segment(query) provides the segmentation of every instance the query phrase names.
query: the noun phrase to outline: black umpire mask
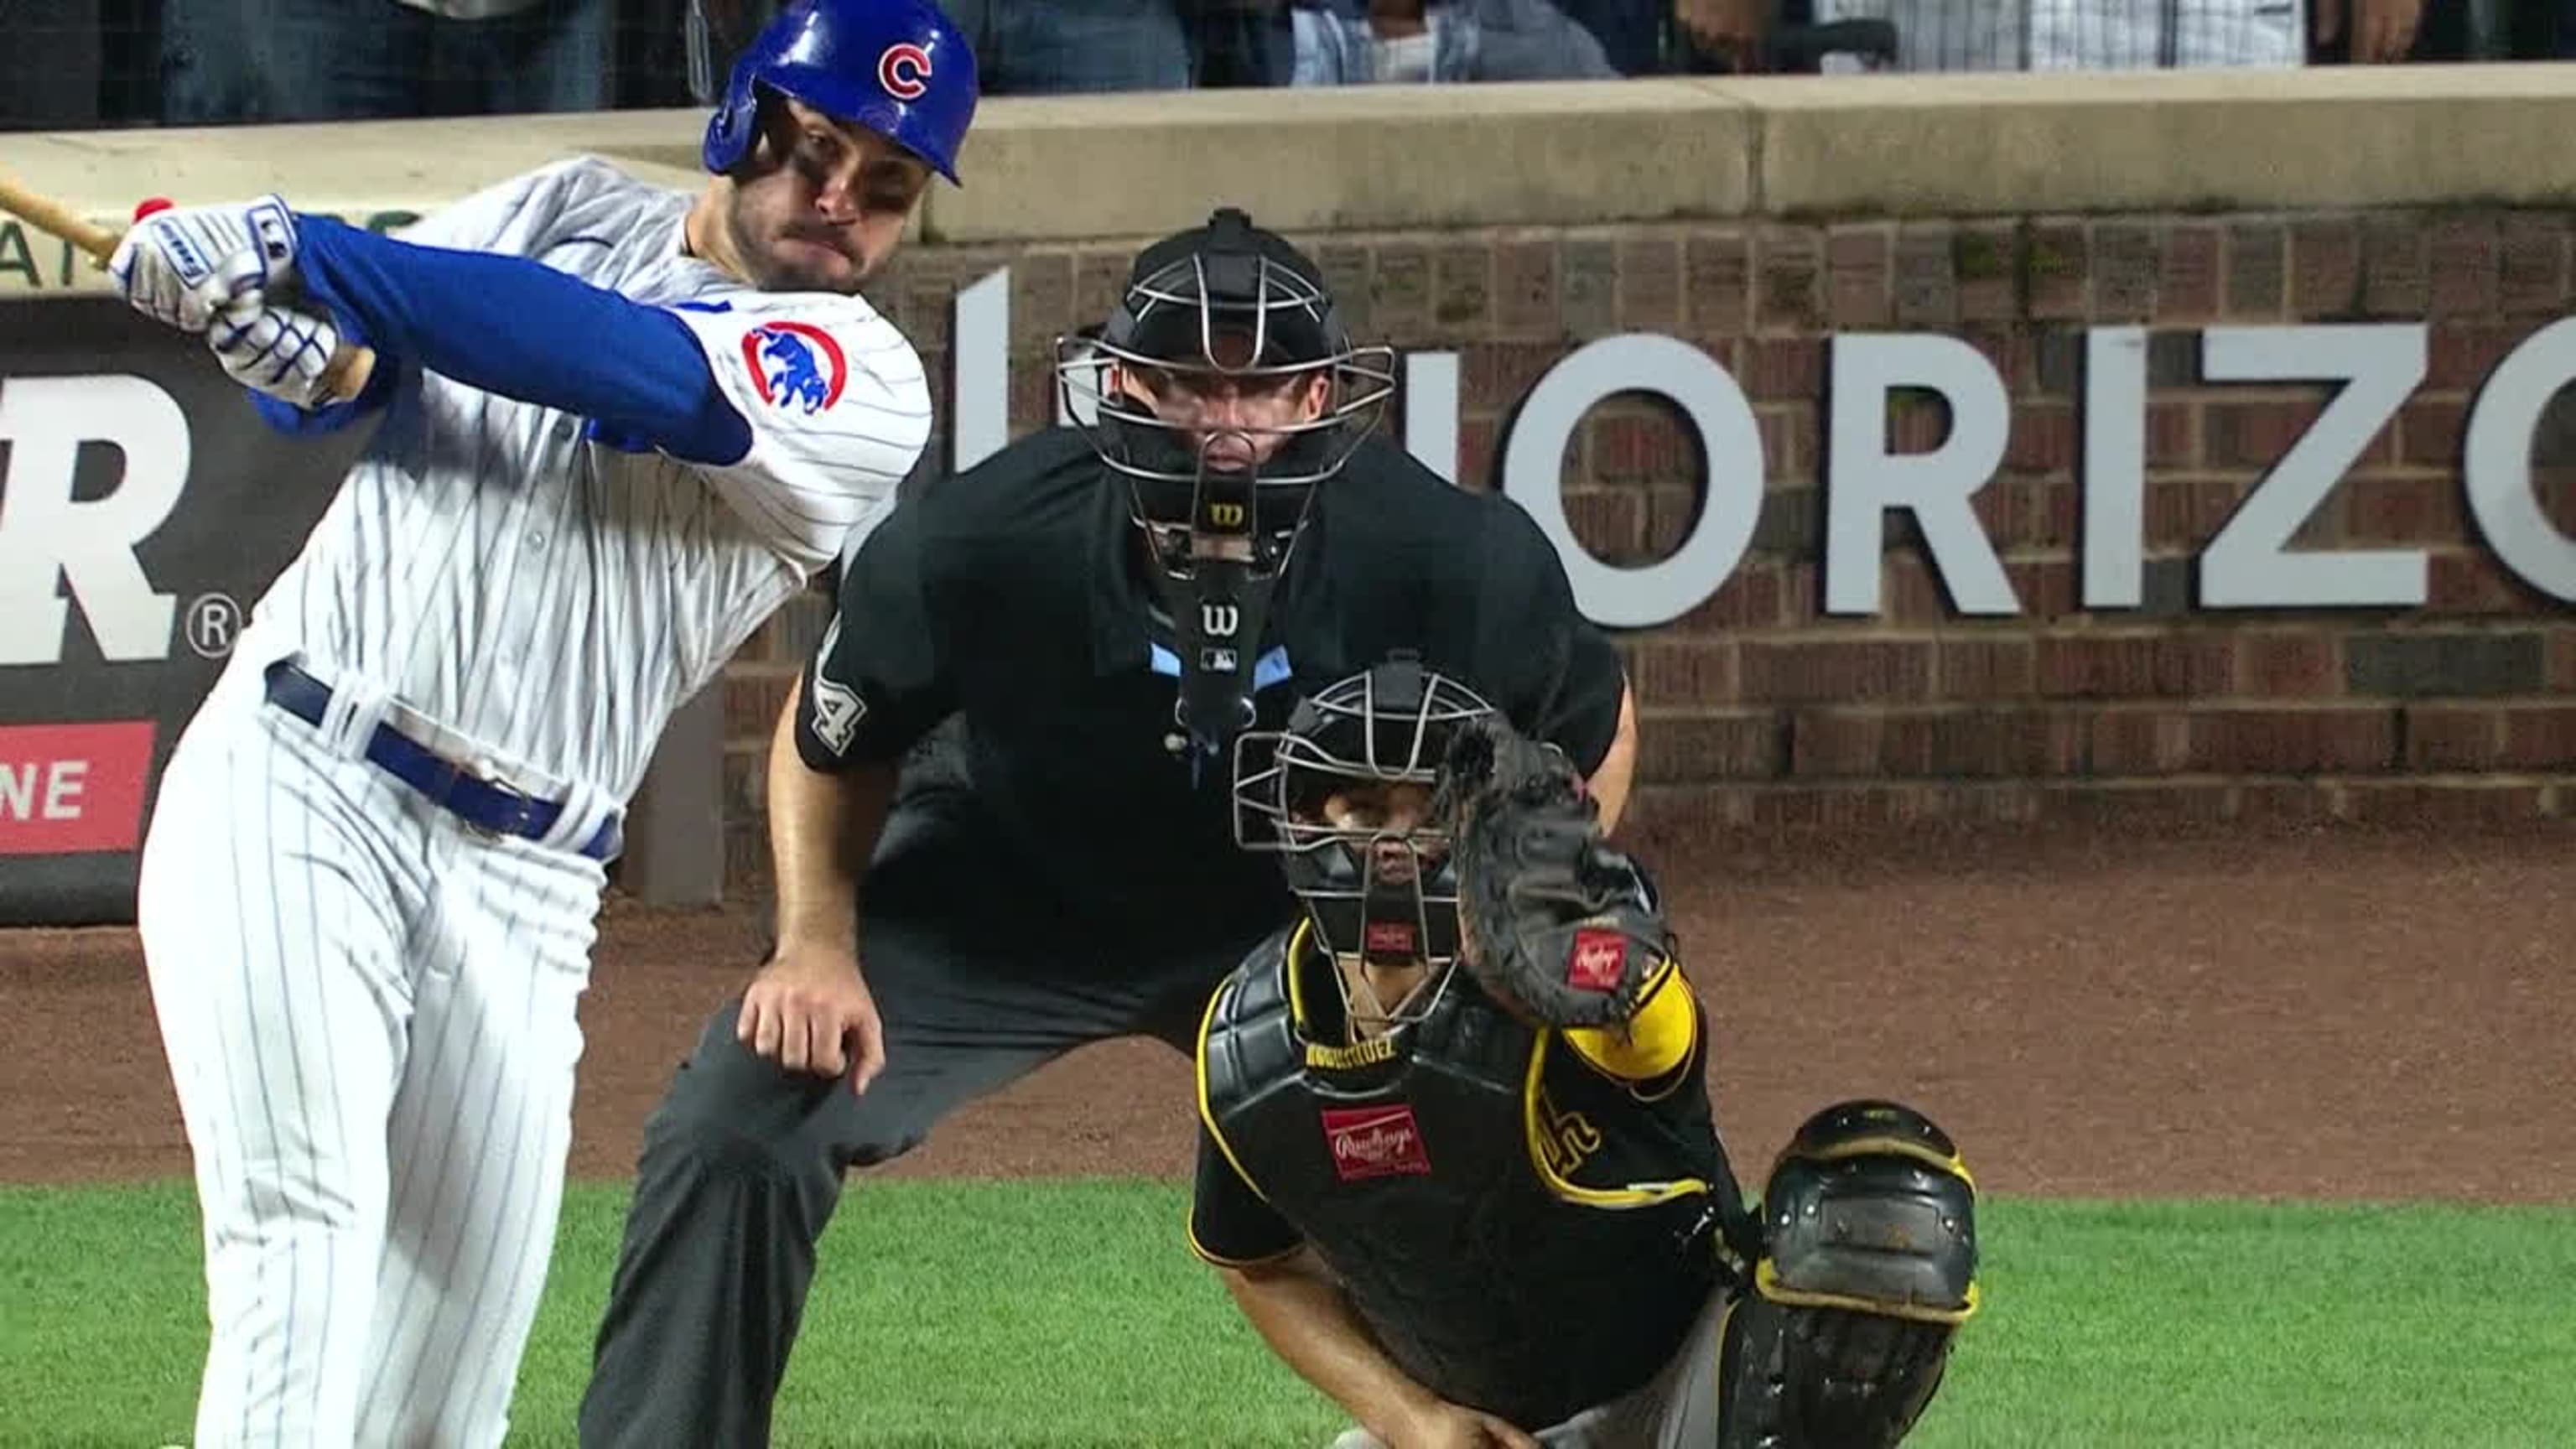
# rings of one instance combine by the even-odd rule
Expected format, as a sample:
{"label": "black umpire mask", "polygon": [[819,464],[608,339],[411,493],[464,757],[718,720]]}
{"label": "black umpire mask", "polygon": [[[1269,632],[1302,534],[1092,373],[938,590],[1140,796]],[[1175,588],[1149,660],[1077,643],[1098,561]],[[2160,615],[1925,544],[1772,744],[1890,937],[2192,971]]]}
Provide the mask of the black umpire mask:
{"label": "black umpire mask", "polygon": [[1120,304],[1095,335],[1059,340],[1057,372],[1068,408],[1104,463],[1126,481],[1133,518],[1143,532],[1149,579],[1170,619],[1180,671],[1175,743],[1219,759],[1254,718],[1254,677],[1273,591],[1310,514],[1316,488],[1339,471],[1393,395],[1393,351],[1351,346],[1314,265],[1289,244],[1231,208],[1217,211],[1205,226],[1158,242],[1139,256]]}

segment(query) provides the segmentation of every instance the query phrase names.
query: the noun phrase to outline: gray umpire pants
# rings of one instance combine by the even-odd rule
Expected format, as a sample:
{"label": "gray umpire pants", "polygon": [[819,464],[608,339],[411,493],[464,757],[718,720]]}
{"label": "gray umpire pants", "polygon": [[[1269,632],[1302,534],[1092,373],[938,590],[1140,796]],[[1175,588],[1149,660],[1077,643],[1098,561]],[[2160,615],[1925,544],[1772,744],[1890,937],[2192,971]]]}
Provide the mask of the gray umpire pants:
{"label": "gray umpire pants", "polygon": [[[736,1042],[738,997],[716,1013],[646,1126],[635,1192],[577,1426],[583,1449],[753,1449],[768,1442],[771,1412],[815,1271],[817,1243],[840,1200],[845,1171],[884,1162],[917,1146],[954,1107],[1003,1087],[1072,1048],[1118,1035],[1154,1035],[1187,1052],[1209,993],[1280,920],[1246,922],[1240,937],[1179,949],[1066,927],[1065,918],[1017,896],[1023,885],[962,799],[945,808],[907,808],[891,826],[867,881],[861,957],[884,1026],[887,1066],[863,1096],[839,1079],[791,1073]],[[1181,1094],[1166,1105],[1178,1117],[1192,1110]]]}

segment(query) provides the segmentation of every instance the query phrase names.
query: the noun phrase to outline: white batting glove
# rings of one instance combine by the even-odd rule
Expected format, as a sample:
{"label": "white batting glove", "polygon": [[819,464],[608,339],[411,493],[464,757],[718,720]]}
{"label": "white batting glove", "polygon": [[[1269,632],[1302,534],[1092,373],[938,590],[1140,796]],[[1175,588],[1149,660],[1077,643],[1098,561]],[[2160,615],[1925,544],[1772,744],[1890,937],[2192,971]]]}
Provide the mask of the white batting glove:
{"label": "white batting glove", "polygon": [[332,400],[324,378],[341,339],[336,327],[328,320],[297,309],[265,303],[254,295],[219,312],[206,333],[207,341],[226,373],[245,385],[310,411]]}
{"label": "white batting glove", "polygon": [[227,305],[259,297],[293,275],[298,231],[292,212],[281,197],[270,195],[248,204],[167,209],[146,218],[124,233],[108,267],[131,306],[156,320],[188,333],[204,333]]}

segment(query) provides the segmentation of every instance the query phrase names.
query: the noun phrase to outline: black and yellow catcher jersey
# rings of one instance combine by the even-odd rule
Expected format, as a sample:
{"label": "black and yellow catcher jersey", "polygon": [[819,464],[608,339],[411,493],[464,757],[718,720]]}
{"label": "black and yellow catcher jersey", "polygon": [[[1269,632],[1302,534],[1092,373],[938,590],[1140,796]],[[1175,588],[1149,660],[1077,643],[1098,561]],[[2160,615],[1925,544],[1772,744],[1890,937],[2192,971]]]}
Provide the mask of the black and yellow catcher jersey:
{"label": "black and yellow catcher jersey", "polygon": [[1380,1343],[1410,1375],[1445,1397],[1527,1425],[1546,1425],[1633,1389],[1670,1358],[1722,1276],[1713,1195],[1734,1190],[1704,1088],[1704,1019],[1687,981],[1668,963],[1629,1033],[1534,1031],[1497,1008],[1461,970],[1426,1017],[1388,1037],[1348,1046],[1332,967],[1302,925],[1267,942],[1212,998],[1197,1048],[1201,1141],[1190,1241],[1211,1262],[1242,1267],[1310,1247],[1334,1269]]}

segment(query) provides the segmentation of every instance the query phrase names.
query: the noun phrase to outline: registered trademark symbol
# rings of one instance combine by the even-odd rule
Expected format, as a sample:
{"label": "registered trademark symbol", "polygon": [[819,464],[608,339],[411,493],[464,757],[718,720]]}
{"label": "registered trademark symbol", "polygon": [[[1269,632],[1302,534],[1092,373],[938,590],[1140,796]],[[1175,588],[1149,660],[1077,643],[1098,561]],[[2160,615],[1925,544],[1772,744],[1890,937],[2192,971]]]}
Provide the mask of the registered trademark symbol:
{"label": "registered trademark symbol", "polygon": [[193,598],[187,606],[185,621],[186,638],[190,646],[199,656],[210,660],[229,656],[242,622],[242,609],[233,598],[221,592],[210,592]]}

